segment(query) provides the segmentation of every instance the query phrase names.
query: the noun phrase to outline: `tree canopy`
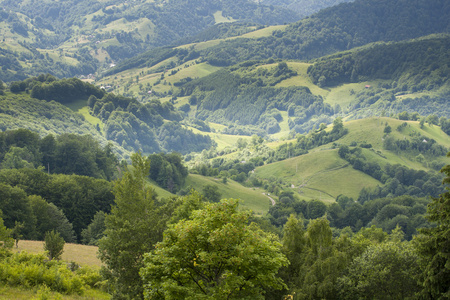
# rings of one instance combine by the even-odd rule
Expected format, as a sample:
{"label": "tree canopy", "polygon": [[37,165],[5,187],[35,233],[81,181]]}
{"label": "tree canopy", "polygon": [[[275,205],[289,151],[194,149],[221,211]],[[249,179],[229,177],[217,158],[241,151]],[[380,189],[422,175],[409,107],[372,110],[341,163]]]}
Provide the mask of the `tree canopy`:
{"label": "tree canopy", "polygon": [[275,236],[264,232],[254,223],[248,225],[249,213],[238,211],[238,200],[224,199],[220,203],[210,204],[203,209],[194,211],[189,219],[184,219],[177,223],[172,225],[165,231],[163,241],[157,244],[155,250],[145,256],[144,267],[141,271],[146,297],[160,299],[262,299],[263,289],[268,287],[276,289],[284,288],[284,284],[276,275],[280,267],[288,265],[288,260],[280,251],[281,245]]}

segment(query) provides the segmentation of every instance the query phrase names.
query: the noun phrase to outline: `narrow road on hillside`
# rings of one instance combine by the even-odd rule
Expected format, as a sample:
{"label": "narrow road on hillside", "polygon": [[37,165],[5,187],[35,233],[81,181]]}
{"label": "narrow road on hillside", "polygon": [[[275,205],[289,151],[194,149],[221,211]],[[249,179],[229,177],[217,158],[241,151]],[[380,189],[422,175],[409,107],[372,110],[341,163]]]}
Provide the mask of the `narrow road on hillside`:
{"label": "narrow road on hillside", "polygon": [[276,203],[274,199],[267,194],[263,193],[262,194],[267,196],[270,200],[272,204],[272,206],[275,206]]}

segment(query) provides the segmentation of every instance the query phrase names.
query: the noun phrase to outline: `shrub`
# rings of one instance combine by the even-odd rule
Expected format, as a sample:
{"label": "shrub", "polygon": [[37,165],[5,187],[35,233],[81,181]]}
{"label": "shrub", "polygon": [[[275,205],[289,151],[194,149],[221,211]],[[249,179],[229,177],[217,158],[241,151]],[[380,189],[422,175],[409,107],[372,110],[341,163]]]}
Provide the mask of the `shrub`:
{"label": "shrub", "polygon": [[44,250],[48,251],[48,256],[50,260],[55,259],[59,260],[63,252],[65,242],[63,238],[61,237],[59,233],[53,230],[51,231],[46,233],[45,236],[44,246]]}
{"label": "shrub", "polygon": [[11,286],[22,286],[29,287],[46,286],[51,290],[66,294],[82,294],[86,285],[93,286],[102,279],[99,274],[92,270],[82,268],[76,272],[70,271],[64,262],[53,260],[48,261],[44,254],[30,254],[24,252],[17,253],[5,258],[0,261],[0,281]]}

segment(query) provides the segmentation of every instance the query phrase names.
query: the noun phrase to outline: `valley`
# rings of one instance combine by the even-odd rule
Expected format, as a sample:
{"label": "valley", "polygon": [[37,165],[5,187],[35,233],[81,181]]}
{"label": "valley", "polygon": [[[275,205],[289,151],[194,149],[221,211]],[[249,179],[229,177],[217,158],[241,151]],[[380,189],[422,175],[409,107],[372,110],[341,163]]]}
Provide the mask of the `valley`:
{"label": "valley", "polygon": [[[448,297],[450,273],[447,254],[450,160],[450,7],[445,0],[380,1],[376,0],[212,0],[132,0],[0,1],[0,271],[0,299],[418,299]],[[55,252],[62,244],[62,255]]]}

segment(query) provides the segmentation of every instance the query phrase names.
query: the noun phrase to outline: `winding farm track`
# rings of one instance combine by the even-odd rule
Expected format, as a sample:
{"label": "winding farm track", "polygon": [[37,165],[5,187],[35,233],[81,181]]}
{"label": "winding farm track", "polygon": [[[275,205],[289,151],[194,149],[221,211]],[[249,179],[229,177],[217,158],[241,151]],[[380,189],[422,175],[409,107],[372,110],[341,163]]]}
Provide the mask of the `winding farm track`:
{"label": "winding farm track", "polygon": [[267,196],[270,200],[272,204],[272,206],[275,206],[276,203],[274,199],[267,194],[266,193],[262,193],[262,194]]}

